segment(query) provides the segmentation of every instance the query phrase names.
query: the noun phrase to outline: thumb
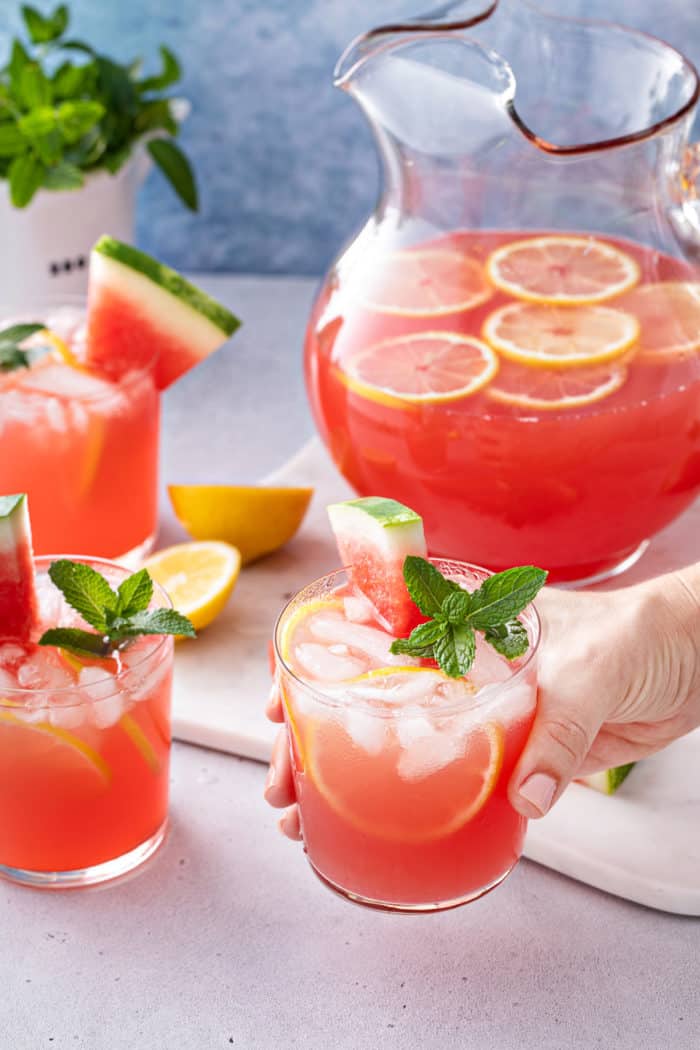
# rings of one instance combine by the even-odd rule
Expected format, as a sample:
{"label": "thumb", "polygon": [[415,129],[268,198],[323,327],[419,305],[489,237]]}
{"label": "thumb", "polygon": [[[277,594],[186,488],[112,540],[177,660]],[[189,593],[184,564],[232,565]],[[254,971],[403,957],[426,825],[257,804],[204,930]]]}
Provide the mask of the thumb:
{"label": "thumb", "polygon": [[508,791],[511,804],[520,814],[528,818],[543,817],[560,796],[570,781],[578,772],[603,722],[603,717],[592,704],[573,703],[573,697],[568,702],[559,697],[555,698],[547,691],[539,691],[537,711],[531,732],[523,752],[511,778]]}

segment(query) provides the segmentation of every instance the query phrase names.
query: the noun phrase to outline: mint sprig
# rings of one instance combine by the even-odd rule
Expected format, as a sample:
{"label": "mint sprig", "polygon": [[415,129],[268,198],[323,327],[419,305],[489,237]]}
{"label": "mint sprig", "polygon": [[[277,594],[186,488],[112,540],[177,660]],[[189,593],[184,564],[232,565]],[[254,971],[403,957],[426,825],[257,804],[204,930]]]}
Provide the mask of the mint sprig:
{"label": "mint sprig", "polygon": [[403,573],[409,594],[421,612],[430,619],[416,627],[407,638],[397,639],[391,645],[392,653],[434,659],[446,674],[455,678],[465,676],[472,667],[476,652],[476,630],[482,632],[486,641],[502,655],[511,660],[523,655],[529,647],[528,631],[517,617],[535,597],[545,582],[548,573],[534,566],[515,567],[487,578],[477,590],[470,592],[445,577],[429,562],[412,554],[404,560]]}
{"label": "mint sprig", "polygon": [[62,593],[68,603],[97,633],[75,628],[53,628],[43,633],[38,644],[60,647],[82,656],[105,657],[124,647],[133,639],[142,635],[180,635],[194,638],[195,630],[189,619],[175,610],[163,608],[148,611],[153,594],[153,581],[146,569],[142,569],[125,579],[115,592],[102,574],[86,564],[63,559],[51,563],[49,571],[50,579]]}
{"label": "mint sprig", "polygon": [[26,323],[13,325],[0,330],[0,373],[10,372],[20,368],[29,368],[31,363],[28,350],[21,345],[29,337],[43,330],[45,326],[40,323]]}

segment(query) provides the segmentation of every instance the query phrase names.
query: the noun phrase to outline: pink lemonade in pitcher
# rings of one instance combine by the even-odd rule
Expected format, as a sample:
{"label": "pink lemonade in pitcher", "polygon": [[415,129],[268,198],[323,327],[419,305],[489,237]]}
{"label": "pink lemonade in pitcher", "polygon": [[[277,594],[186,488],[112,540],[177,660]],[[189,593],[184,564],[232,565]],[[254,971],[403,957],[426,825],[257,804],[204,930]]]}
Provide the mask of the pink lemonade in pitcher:
{"label": "pink lemonade in pitcher", "polygon": [[692,502],[700,489],[700,284],[691,265],[630,241],[598,236],[509,231],[458,231],[394,252],[368,251],[369,228],[347,252],[322,288],[309,325],[306,347],[307,382],[317,423],[338,467],[360,494],[383,491],[416,507],[424,518],[430,554],[470,560],[497,570],[514,563],[531,562],[548,568],[551,580],[588,578],[614,569]]}
{"label": "pink lemonade in pitcher", "polygon": [[[530,729],[535,712],[538,621],[531,608],[518,620],[520,636],[509,658],[479,633],[473,639],[472,663],[451,665],[425,645],[425,631],[441,630],[436,621],[428,624],[426,595],[421,612],[407,592],[408,571],[424,581],[430,594],[478,604],[475,594],[497,579],[481,569],[453,561],[426,562],[417,552],[426,551],[419,517],[393,501],[367,499],[329,507],[343,562],[353,565],[308,586],[293,598],[280,617],[276,632],[277,684],[285,710],[306,852],[316,873],[335,890],[358,902],[392,909],[429,911],[465,903],[492,888],[505,877],[520,857],[526,822],[509,804],[506,787]],[[545,574],[533,569],[512,571],[536,574],[539,587]],[[413,627],[408,639],[396,641]]]}

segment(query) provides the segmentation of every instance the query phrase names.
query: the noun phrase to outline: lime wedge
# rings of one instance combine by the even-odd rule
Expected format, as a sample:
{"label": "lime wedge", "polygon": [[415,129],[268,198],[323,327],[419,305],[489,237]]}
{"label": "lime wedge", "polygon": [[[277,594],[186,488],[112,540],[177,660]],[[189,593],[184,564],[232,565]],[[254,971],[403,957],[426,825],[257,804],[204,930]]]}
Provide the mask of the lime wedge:
{"label": "lime wedge", "polygon": [[612,795],[621,785],[633,768],[636,763],[633,762],[606,770],[594,773],[584,777],[579,778],[580,782],[606,795]]}

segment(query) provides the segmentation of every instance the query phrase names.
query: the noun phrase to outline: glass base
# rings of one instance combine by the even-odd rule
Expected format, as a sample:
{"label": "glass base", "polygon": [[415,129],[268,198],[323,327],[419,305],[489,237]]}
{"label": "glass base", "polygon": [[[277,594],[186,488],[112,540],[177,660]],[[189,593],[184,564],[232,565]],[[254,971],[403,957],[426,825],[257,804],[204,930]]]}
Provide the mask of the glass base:
{"label": "glass base", "polygon": [[139,545],[135,547],[123,554],[110,559],[127,568],[135,570],[141,567],[143,562],[153,550],[155,543],[155,531]]}
{"label": "glass base", "polygon": [[484,896],[503,882],[516,866],[517,861],[501,875],[488,885],[463,897],[442,901],[411,904],[383,901],[370,898],[354,893],[330,880],[319,871],[309,859],[310,867],[322,884],[336,895],[347,901],[377,910],[410,914],[433,913],[456,908],[474,901]]}
{"label": "glass base", "polygon": [[637,547],[618,561],[602,570],[583,577],[570,580],[560,580],[555,577],[550,585],[562,589],[576,589],[590,586],[617,577],[625,572],[638,562],[649,546],[651,540],[647,539],[640,543]]}
{"label": "glass base", "polygon": [[158,849],[165,839],[167,828],[167,819],[151,837],[130,851],[118,857],[100,864],[86,868],[59,872],[43,871],[34,871],[0,865],[0,876],[21,885],[43,889],[56,890],[91,886],[124,876],[145,863]]}

